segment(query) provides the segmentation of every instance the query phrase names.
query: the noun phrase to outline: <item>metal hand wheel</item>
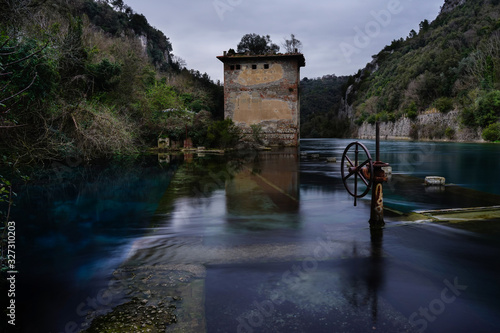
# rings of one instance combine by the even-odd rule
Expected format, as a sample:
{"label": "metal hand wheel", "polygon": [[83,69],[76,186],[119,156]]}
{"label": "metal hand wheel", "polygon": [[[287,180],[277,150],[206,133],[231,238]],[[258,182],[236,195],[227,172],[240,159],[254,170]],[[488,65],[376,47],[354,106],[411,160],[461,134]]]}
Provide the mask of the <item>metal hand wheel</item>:
{"label": "metal hand wheel", "polygon": [[362,143],[354,142],[347,146],[342,156],[341,167],[341,173],[343,184],[350,195],[354,197],[354,204],[356,207],[357,198],[361,198],[367,195],[371,188],[373,181],[374,173],[372,159],[368,150]]}

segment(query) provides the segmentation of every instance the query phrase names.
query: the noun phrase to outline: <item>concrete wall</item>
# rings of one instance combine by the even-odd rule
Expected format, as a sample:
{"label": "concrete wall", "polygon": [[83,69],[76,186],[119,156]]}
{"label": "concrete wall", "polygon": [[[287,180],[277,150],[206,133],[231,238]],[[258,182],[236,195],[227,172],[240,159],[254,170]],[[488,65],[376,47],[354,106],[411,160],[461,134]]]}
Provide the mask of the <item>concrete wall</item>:
{"label": "concrete wall", "polygon": [[286,57],[282,56],[253,57],[249,56],[219,57],[224,63],[224,80],[225,118],[231,118],[242,130],[250,138],[252,133],[251,125],[260,125],[262,129],[262,138],[266,145],[298,146],[300,137],[300,122],[299,95],[300,68],[303,55]]}

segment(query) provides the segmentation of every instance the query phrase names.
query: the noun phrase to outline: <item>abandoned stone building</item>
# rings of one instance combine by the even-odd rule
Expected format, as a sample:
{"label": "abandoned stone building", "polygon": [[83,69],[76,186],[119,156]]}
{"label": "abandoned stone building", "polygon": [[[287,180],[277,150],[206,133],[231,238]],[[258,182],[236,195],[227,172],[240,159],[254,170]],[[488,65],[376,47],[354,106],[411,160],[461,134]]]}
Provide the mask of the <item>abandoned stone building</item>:
{"label": "abandoned stone building", "polygon": [[305,67],[305,58],[301,53],[289,54],[265,55],[243,55],[239,54],[231,55],[225,54],[217,57],[224,65],[224,108],[225,118],[231,118],[235,124],[241,128],[243,134],[247,137],[252,137],[252,125],[258,125],[261,130],[261,137],[266,145],[277,146],[298,146],[300,137],[300,114],[299,97],[300,67]]}

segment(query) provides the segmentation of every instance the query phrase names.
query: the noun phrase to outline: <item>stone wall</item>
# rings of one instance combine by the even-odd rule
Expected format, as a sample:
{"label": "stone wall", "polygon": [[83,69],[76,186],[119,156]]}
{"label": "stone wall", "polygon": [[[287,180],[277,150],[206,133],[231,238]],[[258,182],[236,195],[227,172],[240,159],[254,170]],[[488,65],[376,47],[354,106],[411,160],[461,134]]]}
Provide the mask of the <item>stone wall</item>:
{"label": "stone wall", "polygon": [[[420,115],[414,120],[404,117],[395,122],[380,123],[380,134],[382,139],[387,140],[409,140],[413,139],[424,140],[434,140],[466,142],[481,142],[485,141],[481,137],[481,129],[474,130],[466,127],[460,124],[459,111],[452,111],[446,114],[440,113],[436,110],[432,110]],[[364,123],[358,130],[357,137],[363,139],[375,139],[375,125]]]}

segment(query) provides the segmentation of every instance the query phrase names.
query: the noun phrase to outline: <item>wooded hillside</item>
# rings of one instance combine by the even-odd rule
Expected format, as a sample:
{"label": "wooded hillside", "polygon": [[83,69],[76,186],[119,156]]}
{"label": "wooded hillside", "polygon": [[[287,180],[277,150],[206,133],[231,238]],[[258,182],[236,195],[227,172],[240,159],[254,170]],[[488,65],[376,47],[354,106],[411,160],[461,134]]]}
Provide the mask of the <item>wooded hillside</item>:
{"label": "wooded hillside", "polygon": [[56,159],[75,155],[88,159],[99,156],[134,152],[142,147],[154,145],[158,136],[167,135],[174,139],[182,139],[187,126],[191,136],[201,144],[212,119],[223,118],[223,90],[221,84],[212,82],[208,75],[186,69],[183,60],[172,54],[173,47],[164,33],[150,26],[145,17],[135,12],[120,0],[97,1],[93,0],[0,0],[0,126],[1,152],[23,160]]}
{"label": "wooded hillside", "polygon": [[411,31],[407,37],[394,41],[373,57],[373,61],[351,78],[344,87],[343,94],[350,88],[347,97],[348,104],[353,106],[354,113],[352,116],[358,126],[364,122],[393,121],[403,116],[414,118],[420,113],[432,109],[445,113],[455,109],[460,110],[463,126],[484,128],[483,137],[488,140],[500,140],[500,126],[498,122],[500,115],[500,0],[467,0],[464,4],[456,6],[457,2],[446,2],[442,13],[433,22],[421,21],[419,32]]}

